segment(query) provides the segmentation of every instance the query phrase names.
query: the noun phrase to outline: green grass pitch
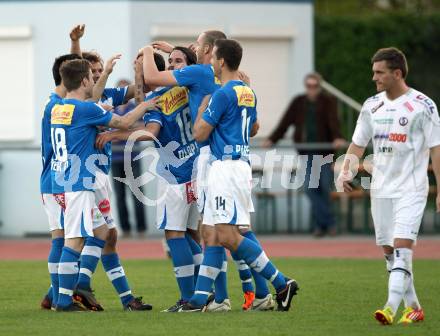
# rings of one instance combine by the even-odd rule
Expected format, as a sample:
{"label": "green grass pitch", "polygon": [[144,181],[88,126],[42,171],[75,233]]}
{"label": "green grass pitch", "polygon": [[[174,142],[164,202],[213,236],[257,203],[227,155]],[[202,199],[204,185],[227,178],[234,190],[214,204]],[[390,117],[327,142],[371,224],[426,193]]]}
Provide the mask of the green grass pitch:
{"label": "green grass pitch", "polygon": [[177,289],[169,261],[148,261],[144,260],[126,261],[124,267],[135,294],[144,296],[145,300],[155,306],[153,312],[124,312],[116,295],[100,265],[92,282],[98,298],[106,310],[101,313],[81,313],[69,314],[39,310],[39,303],[49,284],[46,264],[40,261],[0,262],[0,335],[192,335],[329,335],[440,335],[440,262],[423,260],[415,262],[416,285],[419,297],[425,309],[426,321],[420,324],[408,326],[395,325],[388,327],[378,325],[372,318],[374,310],[382,306],[386,298],[387,282],[388,278],[383,261],[317,259],[275,259],[276,264],[285,274],[297,278],[301,288],[298,296],[294,298],[292,310],[288,313],[270,312],[241,312],[241,287],[235,266],[231,261],[228,270],[230,296],[233,308],[231,313],[179,314],[168,314],[159,312],[177,300]]}

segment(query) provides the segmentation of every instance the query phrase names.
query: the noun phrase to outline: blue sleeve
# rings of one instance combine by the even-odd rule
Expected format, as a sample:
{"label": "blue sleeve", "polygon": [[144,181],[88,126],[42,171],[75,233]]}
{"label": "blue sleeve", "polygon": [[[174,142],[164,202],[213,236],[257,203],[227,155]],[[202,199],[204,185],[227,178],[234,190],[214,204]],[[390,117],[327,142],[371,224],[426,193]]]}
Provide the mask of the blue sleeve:
{"label": "blue sleeve", "polygon": [[112,99],[112,106],[116,107],[123,104],[125,99],[126,94],[128,90],[128,87],[124,87],[122,88],[105,88],[103,92],[103,97],[107,99]]}
{"label": "blue sleeve", "polygon": [[211,98],[207,107],[202,116],[202,119],[209,123],[211,126],[215,127],[219,121],[226,110],[228,105],[228,98],[221,90],[217,90]]}
{"label": "blue sleeve", "polygon": [[187,66],[181,69],[175,70],[174,69],[173,74],[179,86],[184,86],[188,87],[195,84],[199,82],[202,77],[203,79],[204,69],[200,65],[196,64],[197,65],[193,65]]}
{"label": "blue sleeve", "polygon": [[108,112],[98,105],[94,103],[90,102],[83,105],[83,112],[81,118],[82,123],[87,125],[98,126],[108,126],[112,118],[113,114]]}
{"label": "blue sleeve", "polygon": [[144,115],[143,119],[146,126],[149,123],[157,123],[162,126],[163,126],[163,115],[161,112],[152,110],[154,111],[150,111]]}

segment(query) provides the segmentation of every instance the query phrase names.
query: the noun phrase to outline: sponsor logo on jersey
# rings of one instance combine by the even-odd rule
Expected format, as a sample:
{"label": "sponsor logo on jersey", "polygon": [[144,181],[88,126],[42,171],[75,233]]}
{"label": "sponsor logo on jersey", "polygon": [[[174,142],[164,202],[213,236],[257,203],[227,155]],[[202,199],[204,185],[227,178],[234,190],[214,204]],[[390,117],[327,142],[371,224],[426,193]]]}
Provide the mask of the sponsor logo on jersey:
{"label": "sponsor logo on jersey", "polygon": [[415,98],[418,100],[422,101],[429,109],[431,113],[434,113],[435,109],[434,103],[428,98],[426,96],[422,95],[419,95]]}
{"label": "sponsor logo on jersey", "polygon": [[55,200],[62,209],[66,210],[65,194],[63,193],[53,194]]}
{"label": "sponsor logo on jersey", "polygon": [[255,96],[253,92],[249,87],[241,85],[238,85],[233,87],[233,88],[236,93],[238,104],[240,106],[255,107]]}
{"label": "sponsor logo on jersey", "polygon": [[371,109],[371,113],[375,113],[378,109],[384,105],[384,103],[382,100],[379,104]]}
{"label": "sponsor logo on jersey", "polygon": [[388,124],[390,124],[388,125],[393,124],[394,120],[393,118],[381,118],[377,119],[373,119],[374,123],[382,125]]}
{"label": "sponsor logo on jersey", "polygon": [[110,212],[110,203],[108,199],[103,199],[105,200],[100,201],[98,205],[98,208],[102,214],[105,214]]}
{"label": "sponsor logo on jersey", "polygon": [[393,149],[392,147],[380,146],[378,149],[379,153],[383,153],[388,154],[392,153]]}
{"label": "sponsor logo on jersey", "polygon": [[164,93],[161,97],[161,102],[160,106],[162,111],[165,115],[170,115],[188,103],[188,96],[187,89],[183,87],[175,87]]}
{"label": "sponsor logo on jersey", "polygon": [[71,125],[72,121],[73,113],[74,113],[75,105],[71,104],[65,104],[63,105],[57,104],[52,108],[51,115],[51,124]]}
{"label": "sponsor logo on jersey", "polygon": [[394,142],[399,142],[403,143],[406,142],[407,138],[407,134],[394,133],[390,133],[389,136],[389,141]]}
{"label": "sponsor logo on jersey", "polygon": [[389,138],[389,134],[376,134],[375,136],[374,134],[374,139],[387,139]]}
{"label": "sponsor logo on jersey", "polygon": [[399,124],[402,126],[404,126],[408,124],[408,118],[404,117],[401,117],[399,120]]}

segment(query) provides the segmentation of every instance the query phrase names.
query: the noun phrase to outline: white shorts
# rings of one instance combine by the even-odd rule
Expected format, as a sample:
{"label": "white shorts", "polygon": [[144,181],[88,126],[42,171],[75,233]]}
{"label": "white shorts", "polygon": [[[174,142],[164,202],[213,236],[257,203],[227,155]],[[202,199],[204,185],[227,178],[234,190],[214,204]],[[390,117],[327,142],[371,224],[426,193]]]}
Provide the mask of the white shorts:
{"label": "white shorts", "polygon": [[388,245],[393,247],[395,238],[414,240],[416,242],[420,226],[427,200],[426,194],[414,193],[408,193],[400,198],[371,198],[371,208],[376,237],[376,244],[380,246]]}
{"label": "white shorts", "polygon": [[184,232],[188,229],[197,230],[200,217],[197,208],[193,184],[192,182],[182,184],[174,185],[167,183],[164,179],[159,179],[158,183],[157,194],[159,200],[156,209],[156,220],[157,228],[161,230],[183,231]]}
{"label": "white shorts", "polygon": [[93,225],[95,229],[104,224],[110,229],[116,228],[116,224],[114,218],[112,214],[112,210],[110,201],[112,193],[111,181],[109,175],[105,174],[99,171],[96,173],[95,186],[94,184],[95,194],[95,207],[93,213]]}
{"label": "white shorts", "polygon": [[251,195],[252,181],[252,173],[250,165],[246,162],[241,160],[228,160],[222,161],[218,160],[213,162],[209,172],[207,196],[204,216],[203,219],[203,224],[211,225],[220,224],[234,224],[242,226],[246,226],[250,225],[250,212],[254,211]]}
{"label": "white shorts", "polygon": [[197,170],[196,183],[196,187],[197,207],[200,214],[203,214],[205,209],[206,196],[207,192],[209,171],[210,167],[210,158],[211,154],[209,146],[205,146],[200,149],[200,153],[197,159]]}
{"label": "white shorts", "polygon": [[64,226],[65,238],[73,238],[93,236],[93,210],[95,202],[94,193],[93,191],[77,191],[75,192],[68,192],[64,193],[64,203],[60,199],[60,204],[64,209]]}
{"label": "white shorts", "polygon": [[[57,201],[57,197],[61,197],[54,194],[42,194],[43,207],[48,217],[50,231],[59,230],[64,229],[64,212],[63,210]],[[62,195],[64,194],[59,194]],[[60,196],[63,197],[65,196]]]}

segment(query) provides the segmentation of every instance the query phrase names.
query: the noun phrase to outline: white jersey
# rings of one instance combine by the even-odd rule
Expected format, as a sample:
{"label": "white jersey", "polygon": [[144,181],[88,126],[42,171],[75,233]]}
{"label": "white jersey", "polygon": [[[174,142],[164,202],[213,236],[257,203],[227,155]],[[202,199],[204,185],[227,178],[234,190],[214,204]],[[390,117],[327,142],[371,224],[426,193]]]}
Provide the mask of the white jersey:
{"label": "white jersey", "polygon": [[436,105],[432,100],[420,92],[410,88],[407,93],[392,101],[388,99],[384,91],[366,100],[362,108],[352,140],[355,145],[366,147],[371,138],[373,145],[374,154],[371,189],[371,196],[381,198],[398,198],[409,192],[418,192],[428,194],[428,181],[427,170],[429,162],[429,149],[440,144],[440,121]]}

